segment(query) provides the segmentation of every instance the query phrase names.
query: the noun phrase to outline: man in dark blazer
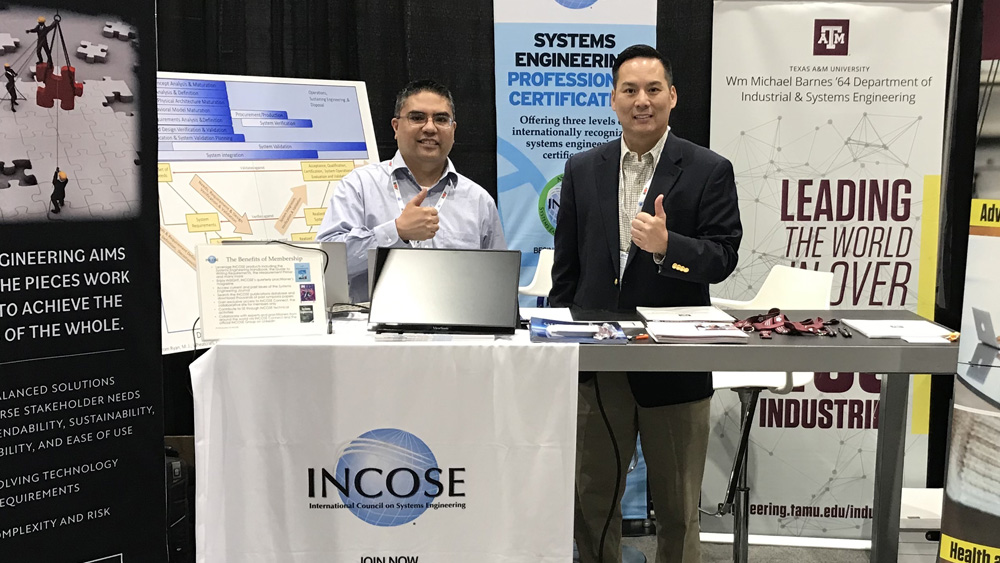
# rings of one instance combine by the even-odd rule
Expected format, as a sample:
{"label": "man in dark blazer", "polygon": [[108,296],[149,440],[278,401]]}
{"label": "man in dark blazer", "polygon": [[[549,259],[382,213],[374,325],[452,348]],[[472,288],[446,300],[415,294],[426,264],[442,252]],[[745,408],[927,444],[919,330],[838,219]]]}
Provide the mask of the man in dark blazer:
{"label": "man in dark blazer", "polygon": [[[669,131],[669,114],[677,99],[669,61],[651,46],[639,45],[627,48],[616,59],[611,104],[622,125],[623,137],[569,158],[565,167],[555,239],[553,283],[549,298],[552,306],[621,312],[641,307],[710,305],[708,284],[721,282],[735,269],[742,232],[732,164],[718,154],[677,137]],[[575,531],[582,563],[620,562],[621,500],[627,467],[640,434],[657,521],[657,563],[700,562],[698,506],[707,450],[710,398],[713,392],[710,373],[580,373]]]}

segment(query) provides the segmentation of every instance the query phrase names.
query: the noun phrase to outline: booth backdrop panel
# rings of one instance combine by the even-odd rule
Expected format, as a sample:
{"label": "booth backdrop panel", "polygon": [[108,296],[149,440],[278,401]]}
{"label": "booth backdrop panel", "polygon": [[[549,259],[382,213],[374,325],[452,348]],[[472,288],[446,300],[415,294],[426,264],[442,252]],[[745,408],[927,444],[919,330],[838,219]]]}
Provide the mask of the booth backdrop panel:
{"label": "booth backdrop panel", "polygon": [[[751,298],[775,264],[834,272],[832,307],[908,309],[933,319],[935,294],[950,5],[943,3],[716,2],[713,51],[712,148],[732,161],[739,191],[744,234],[737,271],[712,292],[725,298]],[[874,374],[817,374],[816,382],[783,398],[763,393],[752,437],[750,480],[754,495],[750,533],[853,538],[869,538],[879,384]],[[907,442],[906,486],[925,485],[930,378],[914,377]],[[728,451],[737,438],[738,400],[728,392],[713,398],[713,418],[720,439],[712,443],[707,483],[724,488]]]}
{"label": "booth backdrop panel", "polygon": [[[61,563],[139,561],[158,563],[166,560],[161,366],[159,348],[159,292],[157,230],[155,85],[156,51],[153,1],[52,2],[4,2],[0,8],[0,28],[14,38],[0,50],[0,61],[19,75],[11,80],[18,104],[14,113],[5,87],[0,112],[0,514],[0,560]],[[109,62],[92,64],[74,55],[83,40],[108,45]],[[34,47],[40,31],[52,53]],[[68,175],[61,189],[56,169]]]}

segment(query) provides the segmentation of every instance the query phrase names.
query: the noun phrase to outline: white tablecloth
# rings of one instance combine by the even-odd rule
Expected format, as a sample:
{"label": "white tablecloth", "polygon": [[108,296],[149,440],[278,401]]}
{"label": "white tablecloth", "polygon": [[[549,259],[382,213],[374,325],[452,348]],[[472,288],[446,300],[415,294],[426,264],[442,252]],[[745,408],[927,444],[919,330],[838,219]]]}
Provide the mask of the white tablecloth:
{"label": "white tablecloth", "polygon": [[438,563],[567,563],[571,557],[578,353],[575,345],[531,345],[521,340],[379,342],[344,325],[329,337],[244,340],[220,343],[191,366],[195,403],[198,561],[203,562],[298,562],[423,561]]}

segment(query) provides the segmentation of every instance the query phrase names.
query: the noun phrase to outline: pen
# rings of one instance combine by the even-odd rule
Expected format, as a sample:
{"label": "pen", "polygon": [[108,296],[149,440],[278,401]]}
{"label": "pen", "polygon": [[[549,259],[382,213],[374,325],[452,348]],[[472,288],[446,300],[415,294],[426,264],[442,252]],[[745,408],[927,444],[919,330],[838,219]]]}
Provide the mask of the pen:
{"label": "pen", "polygon": [[629,338],[632,340],[645,340],[649,338],[649,335],[644,333],[645,334],[640,334]]}

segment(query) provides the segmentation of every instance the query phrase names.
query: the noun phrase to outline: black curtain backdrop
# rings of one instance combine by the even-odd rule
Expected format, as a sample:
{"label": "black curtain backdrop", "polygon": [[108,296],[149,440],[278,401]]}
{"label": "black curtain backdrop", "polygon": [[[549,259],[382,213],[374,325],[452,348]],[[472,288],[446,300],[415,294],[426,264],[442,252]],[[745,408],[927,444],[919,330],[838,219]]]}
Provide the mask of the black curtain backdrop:
{"label": "black curtain backdrop", "polygon": [[[390,124],[396,92],[409,80],[432,77],[449,86],[455,96],[458,127],[452,157],[457,168],[496,196],[496,145],[493,10],[492,0],[445,0],[437,2],[414,0],[163,0],[158,4],[159,66],[164,71],[351,80],[362,80],[367,86],[381,159],[388,159],[396,149]],[[673,60],[680,102],[671,116],[671,128],[681,136],[708,146],[709,126],[712,2],[705,0],[675,0],[658,6],[658,46]]]}
{"label": "black curtain backdrop", "polygon": [[[157,10],[159,69],[163,71],[365,81],[367,87],[380,157],[387,160],[397,150],[390,122],[397,91],[412,79],[433,78],[449,86],[455,98],[458,127],[451,157],[458,169],[496,197],[496,117],[494,65],[493,0],[444,0],[433,2],[409,0],[159,0]],[[680,101],[671,115],[671,130],[692,141],[707,146],[709,141],[712,5],[710,0],[659,1],[657,20],[657,45],[672,61]],[[185,353],[163,356],[166,435],[193,434],[193,410],[187,369],[195,354]]]}
{"label": "black curtain backdrop", "polygon": [[[457,168],[496,196],[496,147],[493,0],[396,0],[161,0],[158,5],[159,68],[164,71],[366,81],[381,159],[390,158],[396,147],[390,124],[396,92],[411,79],[434,78],[449,86],[455,96],[458,127],[452,158]],[[712,27],[712,0],[658,0],[656,46],[672,60],[679,100],[671,116],[671,127],[676,134],[707,147],[709,142]],[[953,328],[960,317],[967,242],[968,209],[966,179],[972,175],[971,148],[958,139],[949,150],[956,151],[942,213],[957,218],[942,225],[937,319]],[[189,353],[164,356],[167,434],[189,434],[194,431],[186,369],[193,356]],[[938,452],[945,446],[949,393],[935,403],[930,424],[943,431],[932,434],[931,452]],[[981,29],[983,0],[970,0],[971,13],[962,24]],[[931,480],[936,483],[943,471],[942,456],[931,455]],[[979,49],[964,48],[961,56],[966,65],[978,65]],[[955,134],[960,140],[968,137],[970,124],[959,117]],[[936,384],[935,394],[945,393],[943,381]]]}

